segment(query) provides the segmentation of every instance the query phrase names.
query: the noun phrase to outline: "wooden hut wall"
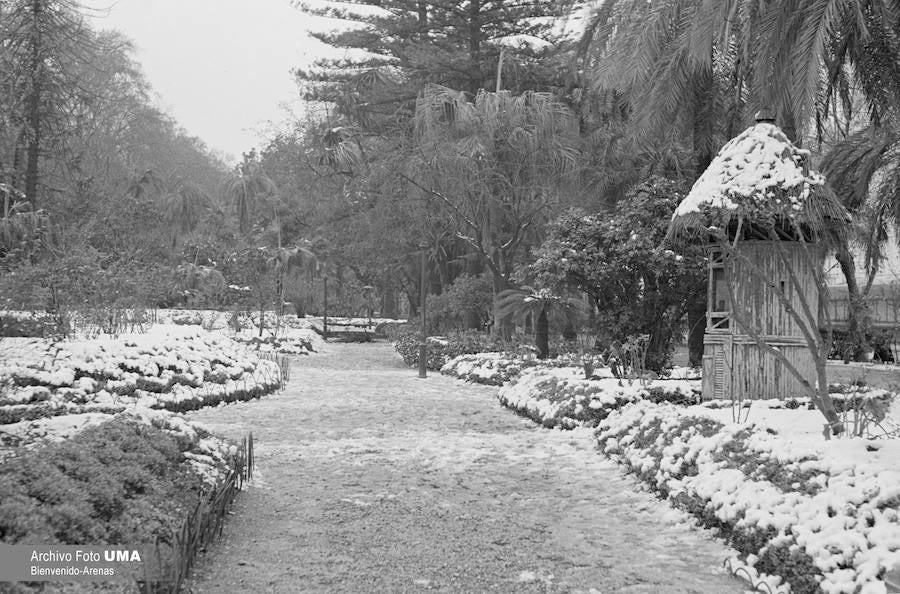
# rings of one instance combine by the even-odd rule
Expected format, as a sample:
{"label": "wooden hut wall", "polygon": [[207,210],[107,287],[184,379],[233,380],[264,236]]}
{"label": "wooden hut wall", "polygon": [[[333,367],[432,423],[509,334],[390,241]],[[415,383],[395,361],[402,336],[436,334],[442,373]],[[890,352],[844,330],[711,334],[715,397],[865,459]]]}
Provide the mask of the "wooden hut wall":
{"label": "wooden hut wall", "polygon": [[[802,315],[803,309],[799,293],[795,288],[791,279],[791,270],[795,276],[814,316],[818,316],[818,292],[815,281],[814,267],[821,265],[822,255],[821,250],[811,246],[790,242],[745,241],[737,246],[740,256],[729,262],[728,274],[731,279],[734,296],[734,307],[742,319],[748,321],[755,332],[765,336],[802,337],[802,332],[797,322],[788,312],[772,287],[781,287],[790,300],[793,308]],[[731,326],[733,335],[743,334],[734,322]],[[745,262],[743,256],[753,265]],[[757,271],[763,271],[763,277]]]}
{"label": "wooden hut wall", "polygon": [[[734,399],[766,399],[810,396],[801,381],[789,371],[782,360],[774,355],[761,349],[754,343],[736,340],[733,346],[732,364],[733,368],[731,389]],[[815,379],[815,368],[812,354],[805,345],[772,343],[780,350],[782,354],[812,385]]]}

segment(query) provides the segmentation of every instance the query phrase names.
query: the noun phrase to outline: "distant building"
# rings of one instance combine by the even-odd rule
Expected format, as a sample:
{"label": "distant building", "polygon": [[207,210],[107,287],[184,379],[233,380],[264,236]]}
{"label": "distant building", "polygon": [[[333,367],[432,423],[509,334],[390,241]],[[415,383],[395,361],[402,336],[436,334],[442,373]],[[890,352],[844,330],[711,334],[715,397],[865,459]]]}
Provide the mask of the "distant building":
{"label": "distant building", "polygon": [[[896,339],[900,341],[900,250],[896,234],[891,230],[885,249],[885,259],[873,280],[872,286],[867,295],[871,324],[873,328],[893,331]],[[847,326],[849,299],[846,280],[837,262],[831,257],[826,260],[826,271],[829,287],[829,311],[832,328],[843,331]],[[862,291],[867,281],[864,266],[864,257],[861,249],[853,249],[857,269],[856,280]],[[822,320],[824,326],[828,317]]]}

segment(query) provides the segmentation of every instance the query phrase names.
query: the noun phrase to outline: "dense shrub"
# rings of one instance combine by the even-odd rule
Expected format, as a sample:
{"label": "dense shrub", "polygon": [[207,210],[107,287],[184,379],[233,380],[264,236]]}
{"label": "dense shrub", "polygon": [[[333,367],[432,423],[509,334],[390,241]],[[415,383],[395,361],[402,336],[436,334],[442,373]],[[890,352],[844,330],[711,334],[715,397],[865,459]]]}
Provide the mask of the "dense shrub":
{"label": "dense shrub", "polygon": [[493,290],[491,281],[486,275],[474,276],[464,274],[456,278],[440,295],[429,298],[428,305],[429,331],[443,333],[468,329],[480,329],[485,327],[490,319],[493,303]]}
{"label": "dense shrub", "polygon": [[[427,369],[438,371],[451,359],[459,355],[483,352],[492,352],[505,350],[509,345],[480,332],[455,333],[445,337],[429,337],[427,343]],[[392,331],[395,348],[408,366],[418,366],[420,338],[419,332],[410,326],[396,328]]]}
{"label": "dense shrub", "polygon": [[43,312],[29,312],[8,311],[0,313],[0,337],[48,337],[57,333],[57,319],[53,316]]}
{"label": "dense shrub", "polygon": [[676,183],[659,177],[652,177],[630,190],[618,204],[613,217],[607,212],[591,214],[578,210],[567,211],[549,226],[546,238],[537,252],[537,260],[528,270],[540,286],[553,287],[570,283],[590,296],[598,309],[594,328],[603,347],[615,341],[623,342],[630,336],[648,335],[649,339],[646,367],[659,373],[669,366],[674,341],[680,336],[687,306],[702,298],[706,287],[703,251],[696,247],[682,249],[682,254],[658,249],[666,235],[669,221],[686,189]]}

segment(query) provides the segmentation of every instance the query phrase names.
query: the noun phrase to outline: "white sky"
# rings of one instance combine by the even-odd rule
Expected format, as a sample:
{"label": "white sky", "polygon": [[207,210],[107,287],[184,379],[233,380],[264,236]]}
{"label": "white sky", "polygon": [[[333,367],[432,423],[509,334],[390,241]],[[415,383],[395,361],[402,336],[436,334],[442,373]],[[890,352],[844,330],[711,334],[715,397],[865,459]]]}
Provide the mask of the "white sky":
{"label": "white sky", "polygon": [[233,163],[242,153],[260,145],[269,132],[284,122],[290,110],[302,113],[298,91],[290,72],[292,68],[304,65],[333,50],[306,35],[308,28],[332,29],[338,21],[315,21],[290,5],[289,0],[86,0],[85,6],[109,9],[105,17],[95,19],[96,29],[118,29],[137,44],[135,58],[142,66],[147,79],[159,96],[158,106],[175,118],[184,129],[205,141],[211,150],[223,152]]}

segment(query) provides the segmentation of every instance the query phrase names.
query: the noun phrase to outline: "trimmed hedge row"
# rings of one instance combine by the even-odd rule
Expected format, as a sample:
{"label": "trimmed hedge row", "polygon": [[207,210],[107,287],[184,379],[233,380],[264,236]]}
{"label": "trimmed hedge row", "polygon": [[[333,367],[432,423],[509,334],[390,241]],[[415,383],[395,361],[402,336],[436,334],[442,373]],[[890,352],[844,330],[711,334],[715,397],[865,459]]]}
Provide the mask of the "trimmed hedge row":
{"label": "trimmed hedge row", "polygon": [[502,405],[547,427],[571,428],[577,426],[594,427],[612,411],[642,399],[657,402],[695,403],[699,400],[700,382],[683,380],[656,380],[645,386],[639,382],[630,383],[612,378],[593,380],[584,379],[582,371],[572,368],[550,368],[538,367],[524,370],[518,377],[500,389],[499,400]]}
{"label": "trimmed hedge row", "polygon": [[168,413],[144,411],[137,415],[122,414],[100,424],[88,427],[69,439],[24,452],[0,465],[0,541],[10,545],[18,543],[153,546],[159,564],[144,574],[131,577],[142,581],[150,577],[156,591],[175,591],[196,552],[184,539],[186,527],[204,526],[204,542],[213,536],[208,527],[218,527],[235,490],[249,475],[249,462],[245,443],[241,448],[217,438],[197,426]]}
{"label": "trimmed hedge row", "polygon": [[893,473],[867,474],[857,469],[836,468],[813,456],[790,457],[780,453],[772,433],[752,426],[724,425],[712,419],[688,414],[674,407],[638,402],[609,415],[599,426],[596,434],[602,451],[617,460],[673,505],[694,515],[705,526],[714,529],[761,573],[784,578],[794,594],[823,592],[841,594],[886,592],[883,576],[900,561],[900,487]]}

